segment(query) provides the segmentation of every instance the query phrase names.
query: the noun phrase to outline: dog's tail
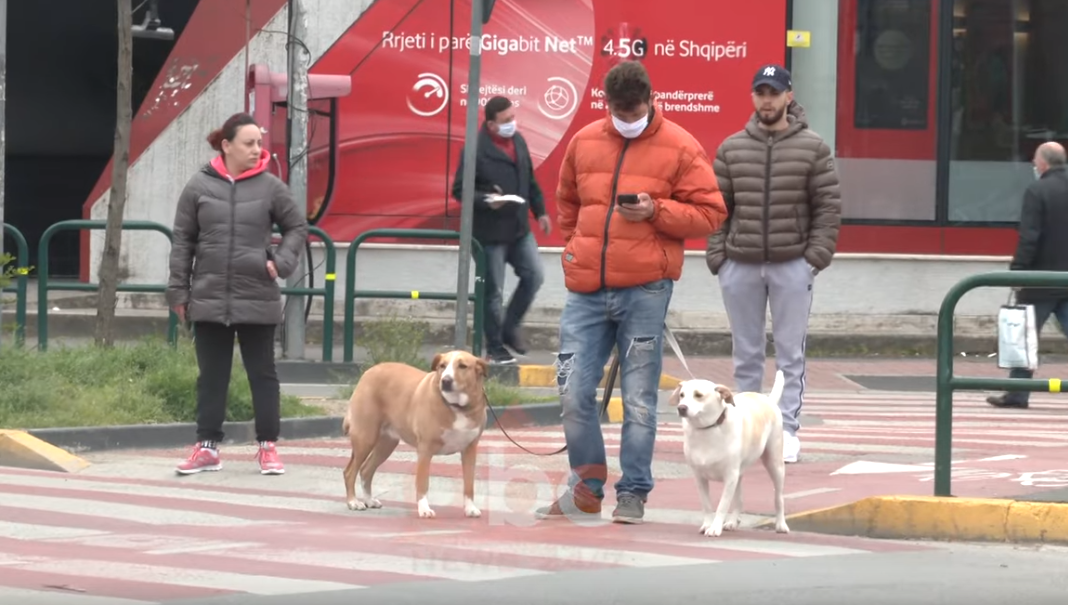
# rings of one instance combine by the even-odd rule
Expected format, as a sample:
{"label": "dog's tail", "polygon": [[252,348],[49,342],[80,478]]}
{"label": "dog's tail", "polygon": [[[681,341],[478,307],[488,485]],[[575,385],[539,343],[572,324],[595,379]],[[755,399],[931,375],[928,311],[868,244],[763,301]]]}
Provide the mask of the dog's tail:
{"label": "dog's tail", "polygon": [[771,391],[768,396],[770,400],[774,405],[778,405],[782,395],[784,387],[784,375],[782,370],[777,370],[773,386]]}

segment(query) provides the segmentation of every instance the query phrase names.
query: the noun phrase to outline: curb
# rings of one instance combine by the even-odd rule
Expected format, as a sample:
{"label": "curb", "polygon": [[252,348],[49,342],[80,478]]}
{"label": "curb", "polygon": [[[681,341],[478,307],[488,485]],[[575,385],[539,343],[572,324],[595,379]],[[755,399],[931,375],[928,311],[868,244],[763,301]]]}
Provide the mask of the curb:
{"label": "curb", "polygon": [[[189,447],[195,440],[196,427],[195,423],[173,423],[168,424],[33,429],[28,431],[0,431],[0,466],[19,466],[13,463],[21,459],[6,455],[9,449],[16,451],[10,444],[16,441],[4,438],[9,434],[22,435],[42,451],[52,451],[53,457],[81,462],[84,466],[73,470],[59,469],[72,473],[90,464],[71,454],[129,449],[161,449]],[[520,405],[494,409],[487,417],[487,428],[495,427],[498,418],[506,430],[511,429],[556,425],[560,423],[561,408],[558,403]],[[286,418],[282,420],[281,442],[306,439],[342,437],[340,416],[320,416],[303,418]],[[224,445],[254,444],[256,435],[253,421],[224,424]],[[54,467],[33,467],[42,470],[58,470]]]}
{"label": "curb", "polygon": [[[937,351],[937,339],[933,333],[900,333],[886,332],[809,332],[805,347],[811,356],[861,358],[907,355],[911,356],[934,357]],[[731,332],[721,328],[680,328],[674,329],[675,335],[687,356],[731,356]],[[146,336],[161,337],[166,334],[167,316],[161,312],[157,315],[118,315],[115,322],[116,340],[136,340]],[[87,313],[49,312],[49,339],[78,338],[92,339],[93,321],[86,321]],[[559,329],[558,323],[550,324],[530,324],[525,326],[524,336],[532,350],[557,350]],[[993,336],[978,334],[954,334],[953,350],[984,353],[997,350],[997,334]],[[454,341],[452,319],[416,318],[431,325],[428,344],[450,346]],[[309,349],[322,348],[323,317],[313,315],[307,324],[306,335]],[[1039,354],[1068,354],[1068,341],[1049,337],[1040,343]],[[37,316],[35,308],[29,308],[27,316],[27,338],[37,338]],[[340,344],[343,332],[342,316],[338,312],[334,322],[335,341]],[[14,322],[14,311],[6,308],[2,311],[5,322]],[[774,352],[773,342],[767,342],[766,353],[770,355]],[[357,328],[368,317],[360,316],[356,318]]]}
{"label": "curb", "polygon": [[[506,382],[506,384],[513,384],[520,387],[534,387],[557,388],[557,368],[552,365],[519,365],[510,367],[506,366],[491,366],[491,377],[495,376],[494,368],[505,371],[514,368],[514,382]],[[673,390],[679,385],[681,379],[665,374],[661,374],[659,386],[660,390]],[[611,365],[604,367],[604,374],[597,388],[605,388],[607,384],[607,378]],[[614,386],[619,387],[621,376],[618,374]],[[504,382],[503,378],[497,378]]]}
{"label": "curb", "polygon": [[33,470],[54,471],[68,473],[77,472],[91,466],[88,462],[55,445],[23,431],[11,430],[0,430],[0,467],[13,467]]}
{"label": "curb", "polygon": [[[883,539],[1068,544],[1068,504],[1020,501],[1007,499],[947,498],[912,496],[885,496],[865,498],[849,504],[799,513],[786,517],[791,530]],[[773,520],[759,525],[773,527]]]}
{"label": "curb", "polygon": [[[280,381],[289,384],[327,384],[336,383],[340,385],[355,380],[362,370],[362,363],[299,361],[278,359],[276,365]],[[521,364],[508,366],[494,365],[489,366],[489,376],[508,386],[543,388],[557,388],[556,367],[552,365],[533,365]],[[659,389],[664,390],[674,390],[682,380],[667,374],[661,374]],[[604,376],[597,388],[605,388],[610,365],[604,368]],[[614,387],[619,387],[621,379],[618,375]]]}

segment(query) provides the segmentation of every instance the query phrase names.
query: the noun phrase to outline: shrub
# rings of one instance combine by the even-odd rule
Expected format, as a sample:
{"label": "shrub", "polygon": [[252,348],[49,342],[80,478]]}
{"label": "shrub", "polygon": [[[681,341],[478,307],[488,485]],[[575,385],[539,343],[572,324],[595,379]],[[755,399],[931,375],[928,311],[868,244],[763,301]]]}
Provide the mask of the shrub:
{"label": "shrub", "polygon": [[[197,368],[193,345],[187,340],[181,340],[176,348],[159,339],[147,339],[132,345],[119,345],[109,348],[88,347],[56,348],[43,352],[28,349],[6,348],[0,350],[0,407],[0,427],[25,429],[49,427],[148,424],[195,421]],[[247,421],[253,418],[250,388],[239,355],[235,353],[226,417],[228,421]],[[298,397],[282,395],[282,417],[312,416],[324,413],[319,408],[303,404]]]}

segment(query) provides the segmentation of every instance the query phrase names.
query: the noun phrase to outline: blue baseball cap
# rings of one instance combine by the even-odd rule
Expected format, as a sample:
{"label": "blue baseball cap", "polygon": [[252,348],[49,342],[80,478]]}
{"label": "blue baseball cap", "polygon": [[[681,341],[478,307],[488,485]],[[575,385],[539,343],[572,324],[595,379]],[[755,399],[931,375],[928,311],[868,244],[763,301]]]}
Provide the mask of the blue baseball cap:
{"label": "blue baseball cap", "polygon": [[756,73],[754,77],[752,87],[754,90],[762,85],[768,85],[781,92],[791,90],[792,88],[792,77],[789,71],[785,68],[776,64],[770,64],[761,67]]}

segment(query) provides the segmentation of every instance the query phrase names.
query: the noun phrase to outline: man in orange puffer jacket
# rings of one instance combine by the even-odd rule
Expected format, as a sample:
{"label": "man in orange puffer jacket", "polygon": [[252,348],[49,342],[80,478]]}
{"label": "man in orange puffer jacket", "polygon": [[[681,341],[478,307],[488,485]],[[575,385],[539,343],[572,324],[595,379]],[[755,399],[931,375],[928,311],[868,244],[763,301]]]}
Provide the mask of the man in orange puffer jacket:
{"label": "man in orange puffer jacket", "polygon": [[570,491],[555,503],[536,512],[541,519],[600,517],[607,475],[606,456],[595,394],[614,345],[621,354],[621,384],[624,412],[620,458],[622,477],[615,485],[617,505],[612,520],[623,523],[639,523],[643,521],[645,503],[653,485],[651,466],[656,433],[658,393],[662,364],[662,337],[674,282],[681,277],[685,239],[706,238],[717,231],[728,215],[709,157],[695,138],[654,106],[649,75],[640,63],[627,61],[614,67],[605,77],[604,88],[610,115],[583,128],[570,141],[563,161],[557,193],[558,222],[567,243],[562,258],[568,297],[561,317],[560,350],[556,364],[565,435],[571,468]]}

